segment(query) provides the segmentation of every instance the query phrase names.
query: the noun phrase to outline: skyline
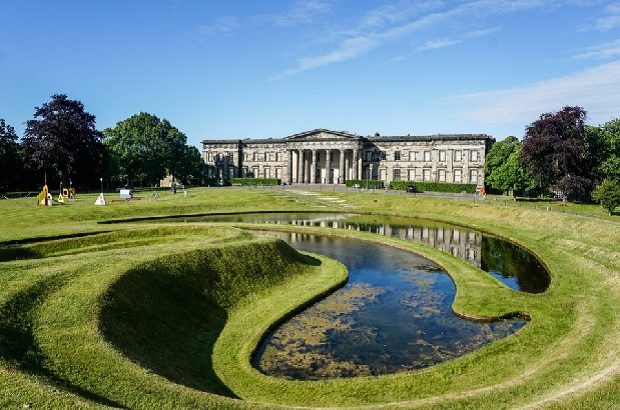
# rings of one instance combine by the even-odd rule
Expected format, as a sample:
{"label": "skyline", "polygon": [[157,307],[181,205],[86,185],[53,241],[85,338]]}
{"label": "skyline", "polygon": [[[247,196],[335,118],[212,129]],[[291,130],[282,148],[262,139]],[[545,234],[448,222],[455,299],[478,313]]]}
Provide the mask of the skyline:
{"label": "skyline", "polygon": [[359,1],[345,0],[272,1],[265,5],[234,0],[221,4],[181,0],[120,2],[115,0],[99,5],[79,1],[47,2],[38,0],[27,3],[3,2],[0,11],[5,18],[0,28],[0,115],[22,138],[26,120],[55,93],[83,102],[86,111],[96,116],[100,131],[143,111],[167,119],[188,137],[188,144],[199,147],[204,139],[279,138],[318,128],[368,135],[420,135],[468,133],[493,135],[499,142],[510,135],[522,138],[526,127],[545,112],[557,111],[566,106],[582,106],[588,113],[590,125],[599,125],[620,116],[620,1],[584,0]]}

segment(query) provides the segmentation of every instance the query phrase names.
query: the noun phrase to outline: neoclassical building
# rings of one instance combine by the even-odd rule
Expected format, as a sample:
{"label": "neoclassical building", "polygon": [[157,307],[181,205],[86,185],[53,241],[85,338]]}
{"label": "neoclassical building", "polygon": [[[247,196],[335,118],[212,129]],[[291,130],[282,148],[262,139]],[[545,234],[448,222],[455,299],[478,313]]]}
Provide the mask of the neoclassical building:
{"label": "neoclassical building", "polygon": [[209,140],[202,141],[207,178],[278,178],[285,184],[301,183],[318,184],[343,184],[348,180],[380,180],[387,184],[394,180],[475,184],[480,187],[484,186],[484,162],[486,154],[495,141],[493,137],[483,134],[455,134],[423,136],[362,136],[344,131],[332,131],[324,129],[317,129],[277,139]]}

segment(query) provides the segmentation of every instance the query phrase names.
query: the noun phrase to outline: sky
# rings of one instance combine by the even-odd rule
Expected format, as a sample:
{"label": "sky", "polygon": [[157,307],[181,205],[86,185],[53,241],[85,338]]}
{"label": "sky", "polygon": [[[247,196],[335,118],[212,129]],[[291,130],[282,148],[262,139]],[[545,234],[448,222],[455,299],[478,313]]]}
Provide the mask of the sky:
{"label": "sky", "polygon": [[83,103],[86,111],[96,116],[100,131],[143,111],[169,121],[187,136],[189,144],[200,148],[202,140],[284,137],[319,128],[362,135],[425,135],[459,133],[489,134],[499,141],[511,135],[522,138],[526,127],[544,113],[558,111],[567,106],[581,106],[588,112],[588,124],[598,126],[620,116],[620,1],[590,0],[410,0],[118,0],[95,1],[73,0],[0,1],[0,115],[22,138],[26,121],[33,118],[35,108],[51,100],[53,94],[64,94]]}

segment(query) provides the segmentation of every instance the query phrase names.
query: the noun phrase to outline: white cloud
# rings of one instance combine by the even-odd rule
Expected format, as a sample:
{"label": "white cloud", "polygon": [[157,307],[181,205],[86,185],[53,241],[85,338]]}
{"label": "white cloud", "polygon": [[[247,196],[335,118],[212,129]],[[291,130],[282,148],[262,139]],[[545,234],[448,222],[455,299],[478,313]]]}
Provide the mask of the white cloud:
{"label": "white cloud", "polygon": [[307,24],[312,22],[318,16],[332,12],[331,11],[331,5],[325,1],[313,0],[298,0],[293,4],[289,10],[282,14],[273,16],[271,18],[273,22],[276,26],[285,27],[301,24]]}
{"label": "white cloud", "polygon": [[430,40],[421,46],[416,49],[417,52],[420,52],[435,49],[443,48],[451,46],[457,44],[461,43],[461,40],[443,39],[437,39],[435,40]]}
{"label": "white cloud", "polygon": [[614,58],[620,56],[620,39],[613,42],[591,47],[587,48],[583,52],[572,57],[574,59],[607,59]]}
{"label": "white cloud", "polygon": [[199,26],[197,29],[198,34],[206,38],[215,35],[221,34],[228,35],[230,34],[241,26],[239,21],[237,17],[231,16],[224,16],[218,18],[214,23],[206,25]]}
{"label": "white cloud", "polygon": [[565,106],[581,106],[587,111],[591,120],[596,123],[602,123],[618,116],[620,112],[620,59],[613,62],[594,67],[575,74],[507,89],[469,94],[453,97],[450,102],[456,104],[457,116],[462,119],[485,125],[528,124],[537,119],[541,113],[556,111]]}
{"label": "white cloud", "polygon": [[[385,5],[367,13],[358,26],[357,30],[349,31],[348,37],[336,41],[336,50],[314,56],[297,59],[297,66],[271,79],[281,79],[301,72],[358,57],[383,44],[394,41],[414,32],[418,32],[433,28],[456,18],[496,14],[505,14],[526,9],[545,7],[549,4],[543,0],[475,0],[459,4],[455,7],[436,12],[440,6],[445,7],[445,2],[430,1],[414,6],[416,2],[406,2],[410,6],[403,9]],[[456,44],[461,40],[454,40],[450,43],[445,42],[430,42],[420,48],[423,50]],[[499,29],[495,28],[470,32],[471,36],[478,36],[487,35]],[[419,17],[415,18],[420,12],[427,13]],[[360,36],[361,31],[366,34]],[[397,15],[400,9],[402,14]]]}

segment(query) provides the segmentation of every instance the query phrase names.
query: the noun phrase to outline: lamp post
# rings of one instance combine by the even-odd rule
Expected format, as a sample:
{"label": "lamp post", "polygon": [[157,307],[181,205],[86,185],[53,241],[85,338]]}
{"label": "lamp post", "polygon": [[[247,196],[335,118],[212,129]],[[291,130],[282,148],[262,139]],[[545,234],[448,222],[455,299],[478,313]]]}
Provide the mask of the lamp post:
{"label": "lamp post", "polygon": [[103,179],[102,177],[100,178],[101,184],[101,194],[103,194]]}

